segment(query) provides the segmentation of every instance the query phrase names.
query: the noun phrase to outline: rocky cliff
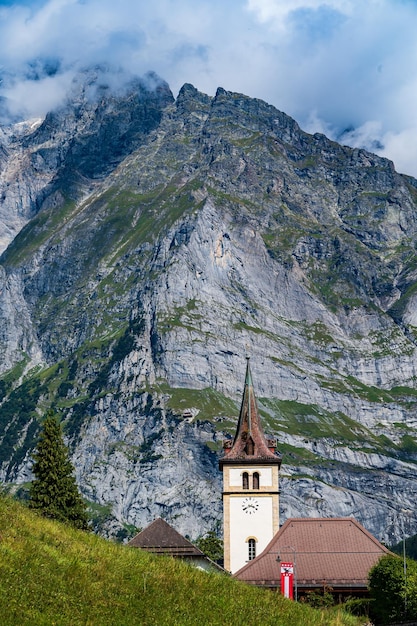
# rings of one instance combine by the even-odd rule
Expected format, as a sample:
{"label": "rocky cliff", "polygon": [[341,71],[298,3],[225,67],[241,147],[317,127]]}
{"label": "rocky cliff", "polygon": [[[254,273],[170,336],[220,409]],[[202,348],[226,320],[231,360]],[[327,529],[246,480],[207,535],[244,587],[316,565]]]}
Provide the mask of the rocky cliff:
{"label": "rocky cliff", "polygon": [[397,174],[392,163],[369,153],[335,144],[322,135],[308,135],[289,117],[264,102],[219,89],[213,99],[185,84],[175,101],[167,85],[153,75],[114,86],[105,71],[94,70],[77,78],[65,104],[42,120],[2,128],[0,152],[1,218],[4,228],[0,275],[1,408],[0,479],[20,486],[30,479],[30,457],[42,413],[51,405],[61,414],[82,491],[100,519],[112,517],[113,528],[145,525],[159,514],[191,538],[220,524],[222,483],[217,467],[223,434],[234,430],[243,383],[245,354],[250,353],[254,381],[266,431],[276,434],[282,455],[281,516],[353,515],[381,540],[398,540],[403,519],[408,535],[417,531],[413,510],[417,494],[416,276],[417,180]]}

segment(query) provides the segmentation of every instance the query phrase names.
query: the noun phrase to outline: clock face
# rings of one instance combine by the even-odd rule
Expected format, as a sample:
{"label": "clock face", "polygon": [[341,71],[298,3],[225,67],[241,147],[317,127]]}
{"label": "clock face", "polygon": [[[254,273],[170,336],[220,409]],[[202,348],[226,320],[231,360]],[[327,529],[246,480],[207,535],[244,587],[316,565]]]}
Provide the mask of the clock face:
{"label": "clock face", "polygon": [[242,504],[242,508],[244,512],[248,514],[252,514],[256,512],[257,511],[259,507],[259,503],[255,498],[249,497],[243,500]]}

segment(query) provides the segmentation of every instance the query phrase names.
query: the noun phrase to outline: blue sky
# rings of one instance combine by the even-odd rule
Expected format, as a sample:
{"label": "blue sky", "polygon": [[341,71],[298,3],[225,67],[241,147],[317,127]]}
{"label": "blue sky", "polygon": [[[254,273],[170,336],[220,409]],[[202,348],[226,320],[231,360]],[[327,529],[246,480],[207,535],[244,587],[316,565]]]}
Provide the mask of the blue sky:
{"label": "blue sky", "polygon": [[[3,93],[26,107],[29,115],[40,115],[60,101],[76,68],[92,63],[105,61],[119,65],[127,71],[140,74],[153,70],[168,82],[175,95],[186,81],[212,96],[218,86],[265,100],[293,117],[309,132],[319,131],[346,144],[366,147],[393,160],[398,171],[417,176],[417,0],[208,0],[22,0],[0,2],[0,69]],[[55,77],[44,74],[45,61],[60,68]],[[39,80],[30,79],[36,73]]]}

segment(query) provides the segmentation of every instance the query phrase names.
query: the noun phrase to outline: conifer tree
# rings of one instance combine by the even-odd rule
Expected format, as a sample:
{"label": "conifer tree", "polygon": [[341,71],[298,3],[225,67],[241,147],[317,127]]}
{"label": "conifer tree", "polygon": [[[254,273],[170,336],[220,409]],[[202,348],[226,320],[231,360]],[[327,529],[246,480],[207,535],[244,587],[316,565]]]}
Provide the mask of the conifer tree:
{"label": "conifer tree", "polygon": [[61,427],[54,413],[50,410],[45,418],[35,454],[33,456],[34,461],[33,470],[35,477],[30,488],[30,507],[40,511],[45,516],[69,523],[78,528],[83,529],[88,529],[88,519],[85,505],[78,490],[74,475],[74,468],[70,460],[68,449],[63,441]]}

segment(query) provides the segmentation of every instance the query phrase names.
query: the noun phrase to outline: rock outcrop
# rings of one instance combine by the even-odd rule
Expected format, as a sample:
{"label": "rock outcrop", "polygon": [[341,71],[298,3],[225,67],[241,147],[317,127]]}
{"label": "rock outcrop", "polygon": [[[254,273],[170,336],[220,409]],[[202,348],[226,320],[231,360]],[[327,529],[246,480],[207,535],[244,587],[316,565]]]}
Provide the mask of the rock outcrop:
{"label": "rock outcrop", "polygon": [[338,145],[322,135],[307,135],[292,119],[263,102],[219,89],[214,99],[185,84],[175,101],[165,83],[152,76],[115,91],[89,72],[75,84],[70,100],[33,129],[4,129],[0,154],[3,201],[0,216],[5,226],[0,291],[2,433],[0,437],[1,479],[20,485],[30,478],[30,457],[41,413],[51,404],[61,413],[82,491],[104,518],[110,512],[118,525],[144,526],[159,514],[192,538],[220,523],[221,483],[216,464],[224,432],[234,432],[243,382],[245,353],[250,352],[255,386],[266,430],[276,435],[283,458],[281,516],[352,515],[379,538],[391,542],[399,538],[403,516],[407,533],[417,532],[413,511],[417,493],[415,288],[417,263],[415,250],[417,181],[397,173],[392,163],[367,152]]}

